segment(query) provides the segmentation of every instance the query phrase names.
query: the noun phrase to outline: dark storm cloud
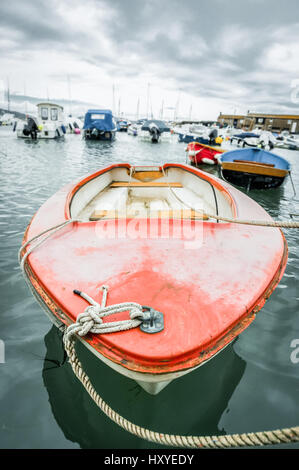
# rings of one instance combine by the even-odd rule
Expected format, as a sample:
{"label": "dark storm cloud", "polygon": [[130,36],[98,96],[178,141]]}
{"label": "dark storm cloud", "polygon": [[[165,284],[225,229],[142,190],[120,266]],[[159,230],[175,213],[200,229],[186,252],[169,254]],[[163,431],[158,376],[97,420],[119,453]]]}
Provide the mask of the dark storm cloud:
{"label": "dark storm cloud", "polygon": [[18,33],[18,35],[23,41],[36,42],[47,40],[54,41],[60,41],[63,37],[63,31],[59,28],[61,25],[59,19],[55,13],[49,9],[49,2],[40,1],[35,3],[22,1],[15,1],[2,3],[1,8],[0,25],[6,29],[6,31],[10,29],[13,35]]}
{"label": "dark storm cloud", "polygon": [[54,47],[62,50],[66,49],[73,50],[80,40],[84,40],[88,37],[71,28],[66,23],[63,16],[55,9],[55,1],[41,0],[28,2],[23,0],[15,0],[12,2],[6,2],[1,4],[0,24],[0,37],[11,39],[12,43],[9,47],[11,53],[32,50],[38,50],[43,49],[45,53],[51,51],[51,49],[46,50],[45,47],[49,48]]}
{"label": "dark storm cloud", "polygon": [[[58,51],[66,51],[75,59],[98,68],[117,78],[131,79],[145,73],[150,73],[159,79],[166,80],[170,78],[178,89],[194,96],[208,97],[243,103],[254,103],[258,106],[293,106],[290,97],[291,80],[299,77],[299,66],[290,63],[294,58],[287,59],[287,45],[298,42],[299,32],[298,20],[299,6],[298,0],[289,0],[283,5],[282,0],[250,0],[246,2],[217,0],[204,1],[192,0],[113,0],[92,0],[30,1],[16,0],[12,3],[6,2],[1,5],[0,25],[3,29],[3,36],[11,40],[8,46],[11,54],[32,49],[46,52],[45,47]],[[82,27],[78,28],[78,21],[72,22],[72,16],[77,7],[83,5]],[[284,44],[284,49],[278,51],[282,58],[281,67],[277,66],[272,48],[276,44]]]}
{"label": "dark storm cloud", "polygon": [[[225,99],[239,99],[239,93],[234,91],[243,87],[244,99],[264,103],[273,101],[287,103],[290,96],[290,84],[295,74],[282,69],[288,64],[281,64],[281,73],[274,72],[274,76],[269,80],[267,72],[263,67],[263,54],[274,44],[284,40],[277,33],[284,26],[288,32],[289,41],[296,41],[298,37],[298,20],[299,6],[297,0],[289,0],[283,9],[281,0],[255,0],[244,2],[238,0],[201,2],[191,0],[184,2],[176,0],[158,2],[157,0],[143,2],[138,9],[134,0],[114,0],[113,7],[117,9],[119,21],[117,27],[112,27],[109,31],[110,36],[116,44],[121,44],[123,52],[128,42],[140,56],[140,61],[146,63],[149,69],[159,65],[161,75],[176,78],[180,89],[196,94],[199,88],[201,96],[216,96]],[[260,71],[260,77],[252,82],[246,78],[254,71]],[[170,32],[177,23],[180,33],[177,38]],[[299,77],[299,66],[296,73]]]}

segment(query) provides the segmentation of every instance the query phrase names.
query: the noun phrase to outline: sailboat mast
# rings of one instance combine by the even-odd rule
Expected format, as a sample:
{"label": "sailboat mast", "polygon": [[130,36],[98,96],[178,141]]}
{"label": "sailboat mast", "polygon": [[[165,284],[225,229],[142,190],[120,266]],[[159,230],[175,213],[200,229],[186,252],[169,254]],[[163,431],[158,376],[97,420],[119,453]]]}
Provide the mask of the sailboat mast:
{"label": "sailboat mast", "polygon": [[113,96],[113,115],[115,115],[115,110],[116,112],[115,107],[115,86],[114,83],[112,88]]}
{"label": "sailboat mast", "polygon": [[146,115],[147,121],[149,118],[149,105],[150,89],[150,83],[148,83],[147,92],[147,100]]}
{"label": "sailboat mast", "polygon": [[162,100],[162,102],[160,114],[160,119],[163,120],[164,106],[164,100]]}
{"label": "sailboat mast", "polygon": [[72,107],[71,90],[70,77],[71,76],[67,75],[68,89],[69,105],[69,114],[71,117],[72,113]]}
{"label": "sailboat mast", "polygon": [[10,111],[10,89],[9,80],[7,77],[7,103],[8,111]]}

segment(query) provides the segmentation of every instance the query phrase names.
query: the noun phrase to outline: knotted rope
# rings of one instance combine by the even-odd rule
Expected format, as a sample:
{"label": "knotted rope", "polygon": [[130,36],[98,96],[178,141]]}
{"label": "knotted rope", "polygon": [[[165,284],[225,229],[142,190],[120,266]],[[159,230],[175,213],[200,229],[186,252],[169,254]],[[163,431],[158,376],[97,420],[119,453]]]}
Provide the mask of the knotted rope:
{"label": "knotted rope", "polygon": [[[127,302],[106,306],[106,302],[108,290],[108,286],[102,286],[103,296],[101,305],[89,296],[81,291],[75,290],[74,293],[81,296],[83,298],[90,304],[83,312],[77,316],[76,322],[68,326],[64,334],[64,342],[65,344],[69,343],[74,335],[84,336],[90,332],[96,334],[110,333],[127,330],[138,327],[144,320],[148,320],[150,317],[150,313],[143,310],[142,306],[137,303],[131,302]],[[129,311],[130,319],[111,322],[103,322],[104,317],[125,311]]]}

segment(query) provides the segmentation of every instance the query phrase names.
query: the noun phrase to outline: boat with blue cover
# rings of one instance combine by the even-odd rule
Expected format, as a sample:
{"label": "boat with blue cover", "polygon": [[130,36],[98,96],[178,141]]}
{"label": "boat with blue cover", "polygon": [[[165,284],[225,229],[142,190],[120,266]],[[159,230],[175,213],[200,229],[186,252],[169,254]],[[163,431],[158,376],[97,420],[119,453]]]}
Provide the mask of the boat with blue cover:
{"label": "boat with blue cover", "polygon": [[194,134],[190,134],[178,133],[178,140],[179,142],[190,143],[196,141],[200,143],[205,145],[209,145],[210,141],[208,138],[200,137]]}
{"label": "boat with blue cover", "polygon": [[127,132],[129,127],[131,123],[129,121],[122,119],[121,119],[117,121],[117,131],[123,132]]}
{"label": "boat with blue cover", "polygon": [[284,181],[287,175],[290,174],[291,167],[288,161],[281,157],[273,153],[257,148],[247,148],[245,149],[239,149],[223,153],[219,159],[219,166],[222,178],[227,181],[238,186],[244,187],[248,190],[253,189],[266,189],[279,187]]}
{"label": "boat with blue cover", "polygon": [[243,147],[247,146],[250,147],[257,147],[259,143],[259,139],[260,135],[258,133],[252,132],[240,132],[242,133],[235,134],[231,136],[231,143],[235,143]]}
{"label": "boat with blue cover", "polygon": [[111,110],[101,110],[91,109],[85,114],[83,130],[84,132],[84,138],[88,140],[98,140],[109,141],[114,140],[117,128]]}
{"label": "boat with blue cover", "polygon": [[219,139],[218,138],[218,129],[214,127],[212,128],[206,128],[203,126],[200,131],[200,133],[189,133],[185,134],[181,133],[178,133],[178,141],[181,142],[190,143],[195,141],[201,144],[208,145],[219,145],[220,143]]}

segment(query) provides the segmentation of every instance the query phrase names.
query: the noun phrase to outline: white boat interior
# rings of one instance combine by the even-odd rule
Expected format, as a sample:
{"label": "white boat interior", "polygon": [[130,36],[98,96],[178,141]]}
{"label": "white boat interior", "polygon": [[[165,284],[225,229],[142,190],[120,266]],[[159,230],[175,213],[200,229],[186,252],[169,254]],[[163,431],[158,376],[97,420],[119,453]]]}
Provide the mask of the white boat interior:
{"label": "white boat interior", "polygon": [[[210,220],[202,213],[206,213],[228,217],[233,217],[232,202],[226,193],[221,191],[208,181],[185,169],[178,167],[169,167],[164,170],[159,167],[134,167],[130,169],[123,167],[118,167],[105,172],[86,183],[73,196],[70,206],[71,217],[85,222],[110,218],[135,217],[146,217],[181,218],[184,212],[195,219]],[[217,220],[211,219],[212,223]]]}

